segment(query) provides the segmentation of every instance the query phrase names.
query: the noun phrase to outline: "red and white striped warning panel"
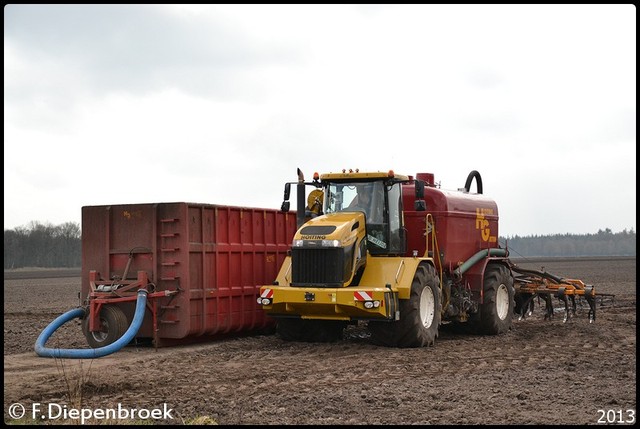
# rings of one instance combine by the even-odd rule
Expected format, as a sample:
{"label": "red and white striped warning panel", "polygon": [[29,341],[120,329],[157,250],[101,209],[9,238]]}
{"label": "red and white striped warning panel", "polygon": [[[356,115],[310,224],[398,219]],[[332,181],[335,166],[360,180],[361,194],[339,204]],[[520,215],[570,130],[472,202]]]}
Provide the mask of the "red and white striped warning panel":
{"label": "red and white striped warning panel", "polygon": [[274,293],[272,289],[264,289],[260,296],[262,298],[272,298]]}
{"label": "red and white striped warning panel", "polygon": [[373,300],[372,293],[373,292],[363,291],[356,291],[358,292],[354,292],[354,300],[357,301],[369,301]]}

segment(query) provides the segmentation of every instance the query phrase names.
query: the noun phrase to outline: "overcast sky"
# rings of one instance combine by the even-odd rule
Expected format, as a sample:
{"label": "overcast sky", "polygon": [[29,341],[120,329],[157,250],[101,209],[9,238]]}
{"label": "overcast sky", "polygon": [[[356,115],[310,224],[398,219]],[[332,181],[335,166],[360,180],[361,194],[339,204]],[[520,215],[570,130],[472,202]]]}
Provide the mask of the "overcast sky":
{"label": "overcast sky", "polygon": [[295,181],[298,167],[310,178],[314,172],[335,172],[347,168],[414,174],[431,171],[443,189],[460,189],[472,169],[480,171],[485,195],[497,201],[501,236],[567,233],[596,233],[599,229],[636,230],[636,8],[632,5],[152,5],[9,5],[4,8],[4,229],[11,229],[35,221],[54,224],[81,222],[81,206],[133,203],[189,202],[279,209],[285,181]]}

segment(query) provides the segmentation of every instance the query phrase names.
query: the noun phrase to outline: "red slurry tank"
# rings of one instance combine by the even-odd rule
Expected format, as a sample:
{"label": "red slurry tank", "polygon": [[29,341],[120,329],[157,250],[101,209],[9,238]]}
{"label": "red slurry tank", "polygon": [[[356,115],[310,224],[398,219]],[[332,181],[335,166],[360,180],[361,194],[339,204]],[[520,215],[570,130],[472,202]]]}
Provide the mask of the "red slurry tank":
{"label": "red slurry tank", "polygon": [[[482,184],[480,176],[471,173],[465,187],[455,191],[445,190],[436,187],[433,174],[419,172],[414,179],[425,182],[424,195],[425,211],[404,211],[406,229],[414,232],[407,235],[407,249],[410,253],[415,250],[422,256],[425,252],[425,248],[429,243],[438,244],[439,258],[434,258],[437,266],[441,264],[443,270],[451,273],[480,250],[498,247],[498,210],[496,202],[482,194]],[[415,189],[414,182],[403,186],[403,196],[405,207],[413,207],[415,203]],[[424,233],[428,228],[424,219],[427,214],[432,217],[435,233],[434,241],[430,230],[428,239],[424,240]],[[470,192],[469,185],[474,176],[477,181],[477,193]],[[422,230],[423,234],[415,233]]]}
{"label": "red slurry tank", "polygon": [[136,291],[142,287],[149,291],[146,314],[136,337],[154,340],[156,347],[232,334],[245,333],[271,327],[275,324],[255,301],[261,284],[271,282],[276,275],[290,247],[296,227],[296,213],[285,213],[277,210],[179,202],[170,203],[88,206],[82,207],[82,281],[81,298],[90,310],[83,321],[83,330],[91,347],[102,347],[119,338],[131,322],[135,308]]}

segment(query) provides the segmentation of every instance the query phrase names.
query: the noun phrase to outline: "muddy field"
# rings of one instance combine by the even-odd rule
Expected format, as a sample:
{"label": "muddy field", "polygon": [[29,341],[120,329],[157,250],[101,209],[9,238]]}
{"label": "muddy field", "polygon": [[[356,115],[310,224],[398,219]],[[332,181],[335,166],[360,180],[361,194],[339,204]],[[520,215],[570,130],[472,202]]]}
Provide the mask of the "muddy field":
{"label": "muddy field", "polygon": [[[32,349],[39,334],[56,317],[79,304],[80,276],[66,277],[20,274],[4,280],[4,422],[13,423],[28,421],[62,424],[83,423],[73,412],[85,413],[87,422],[105,422],[100,410],[118,412],[116,423],[131,422],[126,417],[138,410],[135,421],[148,420],[157,424],[213,423],[274,425],[279,424],[572,424],[632,423],[636,417],[636,259],[520,261],[522,268],[543,269],[562,277],[577,278],[595,286],[597,292],[615,294],[615,300],[599,303],[596,323],[588,324],[586,307],[579,308],[577,316],[563,324],[561,312],[552,321],[544,321],[540,305],[531,317],[514,323],[513,330],[502,336],[473,336],[444,325],[434,347],[419,349],[392,349],[371,345],[363,328],[348,328],[344,340],[331,344],[287,343],[272,335],[251,336],[188,346],[157,349],[131,346],[109,356],[91,360],[66,360],[37,357]],[[57,331],[48,342],[47,347],[86,348],[78,321],[72,321]]]}

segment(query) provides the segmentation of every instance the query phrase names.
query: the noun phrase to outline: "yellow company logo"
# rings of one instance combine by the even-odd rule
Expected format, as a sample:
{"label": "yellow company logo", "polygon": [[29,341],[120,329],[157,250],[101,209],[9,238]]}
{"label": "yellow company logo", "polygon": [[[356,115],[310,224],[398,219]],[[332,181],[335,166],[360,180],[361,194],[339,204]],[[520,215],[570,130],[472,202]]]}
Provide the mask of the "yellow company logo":
{"label": "yellow company logo", "polygon": [[489,225],[489,221],[484,217],[487,215],[493,215],[494,213],[493,209],[485,208],[476,208],[476,229],[479,229],[481,232],[481,236],[483,241],[492,243],[497,241],[496,236],[491,235],[491,231]]}
{"label": "yellow company logo", "polygon": [[129,220],[135,218],[142,218],[142,212],[140,211],[132,211],[124,210],[122,214],[124,218],[129,219]]}

